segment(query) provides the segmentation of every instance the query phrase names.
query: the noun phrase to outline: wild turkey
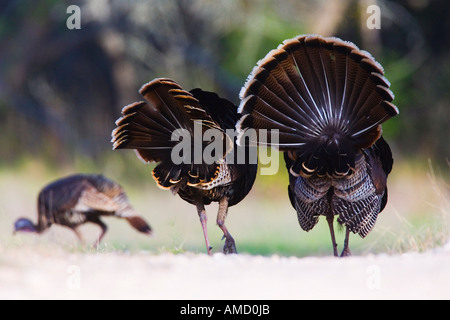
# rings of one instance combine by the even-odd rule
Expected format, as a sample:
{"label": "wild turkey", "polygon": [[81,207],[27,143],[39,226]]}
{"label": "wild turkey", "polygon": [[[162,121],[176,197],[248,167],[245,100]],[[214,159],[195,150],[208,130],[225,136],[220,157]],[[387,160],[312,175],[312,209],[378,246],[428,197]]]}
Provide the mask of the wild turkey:
{"label": "wild turkey", "polygon": [[269,144],[283,151],[289,173],[288,193],[292,206],[296,209],[299,223],[303,230],[309,231],[317,224],[320,215],[324,215],[329,225],[332,240],[334,255],[338,256],[333,224],[334,216],[338,216],[337,222],[347,228],[341,256],[351,255],[348,244],[350,231],[364,237],[371,231],[379,214],[385,207],[387,200],[386,179],[392,168],[393,161],[390,148],[381,135],[381,123],[398,114],[398,108],[391,103],[394,97],[385,78],[382,66],[367,52],[360,50],[352,43],[333,37],[327,38],[315,35],[303,35],[283,42],[277,49],[270,52],[254,68],[240,94],[241,100],[239,111],[242,115],[237,127],[241,136],[252,127],[258,137],[261,129],[268,129]]}
{"label": "wild turkey", "polygon": [[[249,155],[248,146],[236,151],[235,136],[229,132],[234,130],[238,119],[237,106],[214,93],[195,89],[188,92],[172,80],[159,78],[146,84],[139,90],[145,101],[136,102],[123,108],[122,112],[123,116],[116,121],[117,128],[112,131],[113,149],[135,149],[139,157],[146,162],[160,162],[153,170],[153,176],[159,187],[171,190],[173,194],[177,194],[184,200],[196,206],[202,227],[208,255],[212,253],[207,231],[207,218],[205,206],[214,201],[219,203],[217,218],[217,224],[223,232],[225,240],[223,253],[237,253],[235,242],[225,225],[228,208],[240,202],[249,192],[255,180],[258,162],[252,164],[241,157],[241,161],[235,156],[242,151]],[[207,162],[204,157],[211,148],[215,150]],[[177,150],[183,141],[187,147],[184,151]],[[173,158],[182,154],[182,161]],[[211,133],[214,139],[205,138]],[[213,143],[218,148],[212,148]]]}
{"label": "wild turkey", "polygon": [[57,224],[71,228],[82,243],[84,242],[80,233],[77,229],[80,225],[89,222],[99,225],[102,230],[100,235],[93,246],[97,247],[107,231],[107,227],[100,218],[103,216],[112,216],[125,219],[130,223],[130,225],[140,232],[150,235],[152,232],[151,228],[144,219],[139,216],[131,205],[122,187],[115,182],[100,175],[80,174],[76,174],[58,180],[51,183],[44,187],[39,194],[38,199],[38,221],[36,225],[28,219],[24,218],[18,219],[15,223],[15,231],[42,233],[49,228],[53,224]]}

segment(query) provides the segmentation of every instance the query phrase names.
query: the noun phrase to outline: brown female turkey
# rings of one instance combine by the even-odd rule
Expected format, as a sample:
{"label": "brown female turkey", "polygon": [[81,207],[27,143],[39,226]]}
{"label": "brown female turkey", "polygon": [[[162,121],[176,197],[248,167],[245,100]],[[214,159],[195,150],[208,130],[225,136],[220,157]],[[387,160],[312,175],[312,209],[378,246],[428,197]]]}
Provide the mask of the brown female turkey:
{"label": "brown female turkey", "polygon": [[28,219],[24,218],[18,219],[15,223],[15,232],[32,232],[41,233],[48,229],[52,224],[57,224],[71,228],[83,243],[83,239],[77,228],[84,223],[90,222],[99,225],[102,230],[100,235],[94,245],[96,248],[106,233],[107,227],[101,220],[100,217],[105,216],[112,216],[125,219],[130,223],[130,225],[140,232],[150,235],[151,229],[144,219],[139,216],[130,204],[126,195],[122,187],[115,182],[101,175],[77,174],[60,179],[49,184],[42,189],[38,197],[38,221],[36,225]]}
{"label": "brown female turkey", "polygon": [[289,178],[288,192],[292,206],[296,209],[299,223],[303,230],[309,231],[317,224],[320,215],[324,215],[329,225],[334,253],[338,256],[333,225],[334,216],[338,217],[337,222],[347,228],[342,256],[350,255],[348,243],[350,231],[364,237],[371,231],[379,214],[385,207],[387,200],[386,179],[392,168],[393,161],[390,148],[381,135],[381,123],[398,114],[398,109],[391,102],[394,98],[381,66],[369,53],[359,49],[353,44],[333,37],[327,38],[315,35],[304,35],[286,41],[260,61],[254,69],[242,90],[239,112],[243,115],[236,127],[242,136],[248,129],[255,129],[258,134],[261,129],[269,130],[270,141],[279,141],[268,143],[284,152]]}

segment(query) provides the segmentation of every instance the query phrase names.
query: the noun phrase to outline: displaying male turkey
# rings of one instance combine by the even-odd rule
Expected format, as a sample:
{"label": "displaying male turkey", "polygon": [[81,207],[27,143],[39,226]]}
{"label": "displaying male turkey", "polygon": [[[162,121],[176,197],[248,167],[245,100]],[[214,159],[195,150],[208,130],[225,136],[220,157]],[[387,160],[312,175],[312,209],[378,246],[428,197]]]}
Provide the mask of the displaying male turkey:
{"label": "displaying male turkey", "polygon": [[107,231],[107,227],[100,218],[103,216],[112,216],[125,219],[138,231],[149,235],[151,234],[151,228],[143,218],[138,215],[131,205],[122,187],[115,182],[100,175],[80,174],[76,174],[58,180],[51,183],[44,187],[39,194],[38,199],[38,221],[36,225],[26,218],[20,218],[15,223],[15,231],[42,233],[49,228],[52,224],[56,224],[68,227],[72,229],[83,244],[83,239],[80,233],[77,229],[82,224],[89,222],[99,225],[102,230],[100,235],[94,245],[96,248]]}
{"label": "displaying male turkey", "polygon": [[[146,162],[160,162],[153,170],[153,176],[159,187],[171,190],[173,194],[177,194],[184,200],[196,206],[202,227],[208,255],[212,253],[207,231],[207,218],[205,206],[214,201],[219,203],[217,218],[217,223],[223,232],[225,240],[223,253],[236,253],[235,241],[225,226],[225,221],[229,207],[239,203],[249,192],[255,180],[257,168],[257,162],[252,163],[248,162],[249,148],[245,146],[236,151],[234,129],[238,119],[237,106],[213,93],[196,89],[189,92],[182,89],[177,83],[170,79],[156,79],[142,86],[140,93],[146,101],[136,102],[123,108],[122,112],[123,116],[116,121],[117,128],[112,131],[113,149],[135,149],[139,157]],[[239,157],[243,151],[247,156]]]}
{"label": "displaying male turkey", "polygon": [[304,35],[283,42],[276,50],[272,50],[266,57],[258,62],[240,93],[241,101],[239,108],[242,118],[236,127],[242,136],[250,128],[256,129],[257,137],[261,129],[269,130],[270,145],[277,147],[283,151],[289,173],[288,191],[290,200],[297,212],[299,224],[303,230],[309,231],[317,224],[320,215],[324,215],[329,225],[333,245],[334,255],[338,256],[333,224],[335,214],[339,224],[345,226],[346,232],[342,256],[351,255],[348,243],[350,231],[364,237],[371,231],[379,214],[385,207],[387,200],[386,180],[393,163],[390,147],[381,136],[381,123],[398,114],[398,109],[391,102],[394,97],[384,76],[383,68],[368,52],[360,50],[352,43],[333,37],[327,38],[315,35]]}

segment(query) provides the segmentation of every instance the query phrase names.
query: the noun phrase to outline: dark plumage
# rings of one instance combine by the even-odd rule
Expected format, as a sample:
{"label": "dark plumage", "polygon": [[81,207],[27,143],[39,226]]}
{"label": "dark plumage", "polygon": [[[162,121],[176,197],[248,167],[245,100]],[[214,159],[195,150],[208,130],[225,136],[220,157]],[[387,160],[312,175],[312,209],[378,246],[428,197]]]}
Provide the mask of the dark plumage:
{"label": "dark plumage", "polygon": [[[234,132],[235,125],[239,118],[236,105],[213,93],[195,89],[188,92],[171,79],[156,79],[142,86],[140,92],[145,100],[128,105],[122,109],[123,116],[116,121],[117,128],[112,132],[113,149],[135,149],[140,157],[146,162],[159,162],[153,171],[153,176],[159,187],[170,190],[186,201],[196,206],[203,229],[208,255],[211,251],[207,231],[207,218],[204,206],[214,201],[219,203],[217,223],[223,232],[225,239],[224,253],[236,253],[235,243],[225,225],[228,208],[240,202],[248,193],[252,187],[256,176],[257,164],[251,164],[247,161],[235,162],[237,153],[234,135],[227,134],[227,130]],[[211,157],[208,161],[202,156],[213,147],[213,143],[222,147],[211,153]],[[182,141],[187,147],[181,152],[178,148]],[[212,132],[216,138],[210,139],[205,136]],[[173,158],[181,155],[185,158],[180,161]],[[248,155],[249,147],[243,147],[244,152]]]}
{"label": "dark plumage", "polygon": [[337,252],[333,226],[334,215],[338,216],[337,222],[346,227],[346,236],[342,255],[349,255],[348,239],[350,231],[364,237],[371,231],[379,214],[387,203],[386,179],[391,170],[393,162],[391,151],[387,143],[381,136],[381,123],[398,114],[398,110],[391,102],[394,97],[381,67],[370,54],[357,48],[354,44],[337,39],[311,35],[306,35],[285,41],[257,64],[241,92],[241,103],[239,109],[242,117],[237,126],[238,131],[243,135],[247,129],[256,129],[257,135],[261,129],[271,130],[269,137],[278,134],[279,143],[271,143],[284,152],[289,178],[288,192],[292,205],[296,210],[301,228],[308,231],[315,226],[320,215],[325,215],[329,224],[335,256]]}
{"label": "dark plumage", "polygon": [[107,226],[99,219],[103,216],[112,216],[125,219],[138,231],[147,234],[151,234],[151,227],[136,212],[131,205],[122,187],[115,182],[100,175],[76,174],[60,179],[49,184],[42,189],[38,197],[38,221],[36,225],[32,223],[29,219],[23,218],[18,219],[15,223],[15,231],[32,232],[41,233],[48,229],[52,224],[57,224],[71,228],[76,234],[82,243],[82,237],[77,228],[81,225],[88,222],[94,223],[100,226],[102,231],[98,239],[95,244],[97,247],[107,230]]}

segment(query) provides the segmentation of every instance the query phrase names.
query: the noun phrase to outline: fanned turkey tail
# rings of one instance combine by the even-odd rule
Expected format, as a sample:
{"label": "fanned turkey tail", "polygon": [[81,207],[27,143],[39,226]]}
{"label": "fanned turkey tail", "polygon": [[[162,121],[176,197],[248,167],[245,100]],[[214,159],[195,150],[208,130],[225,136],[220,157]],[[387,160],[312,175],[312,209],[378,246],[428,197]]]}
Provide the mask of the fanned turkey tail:
{"label": "fanned turkey tail", "polygon": [[[202,161],[195,158],[199,154],[194,147],[194,135],[197,129],[202,134],[209,129],[214,129],[223,132],[203,108],[193,94],[184,90],[177,83],[170,79],[158,78],[144,85],[139,91],[146,101],[135,102],[123,108],[122,112],[123,116],[116,121],[117,128],[113,130],[112,137],[113,149],[135,149],[140,157],[146,162],[161,162],[153,169],[153,176],[160,187],[177,191],[176,185],[184,177],[188,177],[186,183],[193,186],[204,182],[213,180],[218,171],[218,164],[213,161],[209,165],[205,165]],[[186,149],[175,150],[178,160],[174,161],[173,156],[174,147],[185,139],[190,140],[191,149]],[[217,155],[217,160],[224,155]],[[203,142],[203,148],[207,142]]]}
{"label": "fanned turkey tail", "polygon": [[256,129],[257,139],[261,129],[268,129],[269,141],[277,141],[270,137],[276,132],[279,136],[279,144],[270,143],[282,151],[287,151],[292,161],[290,172],[294,175],[307,177],[313,175],[345,176],[355,167],[355,157],[359,150],[371,147],[381,137],[381,124],[398,113],[398,109],[391,102],[394,97],[389,88],[390,84],[384,76],[383,69],[368,52],[359,49],[353,44],[333,37],[325,38],[320,36],[306,35],[286,41],[258,62],[241,91],[241,103],[239,109],[242,117],[236,127],[242,136],[249,129]]}

